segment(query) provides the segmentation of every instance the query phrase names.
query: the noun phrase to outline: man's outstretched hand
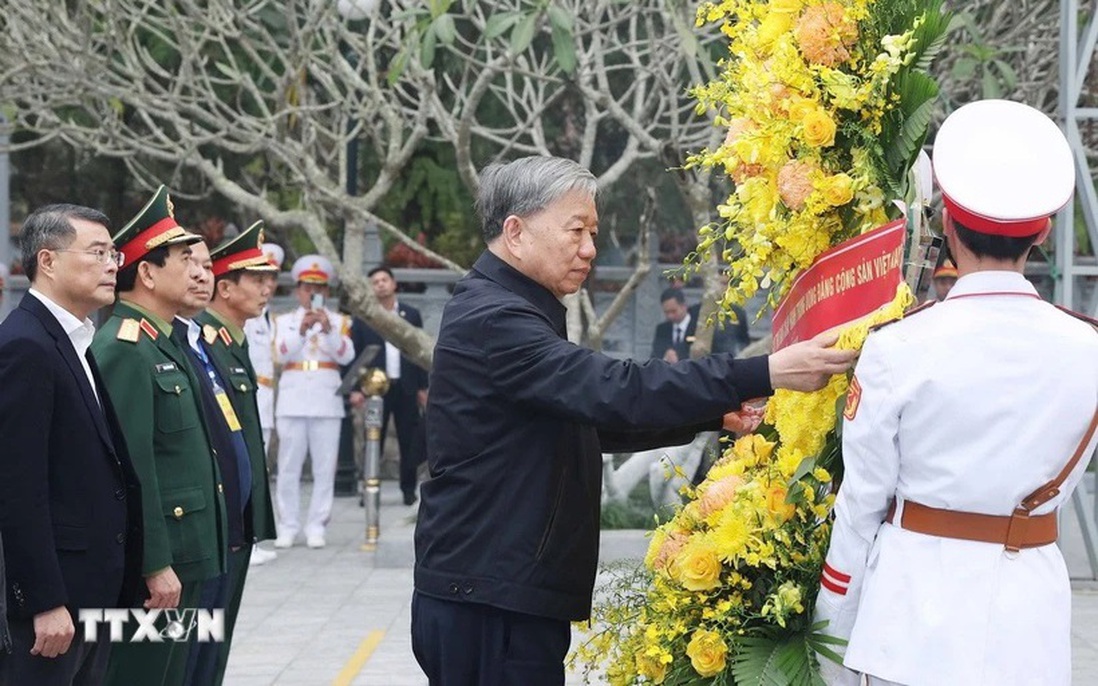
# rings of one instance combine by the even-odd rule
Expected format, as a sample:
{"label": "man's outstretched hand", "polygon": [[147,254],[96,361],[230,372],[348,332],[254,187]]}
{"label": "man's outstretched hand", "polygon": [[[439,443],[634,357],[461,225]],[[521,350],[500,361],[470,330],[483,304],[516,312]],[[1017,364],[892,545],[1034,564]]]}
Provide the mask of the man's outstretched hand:
{"label": "man's outstretched hand", "polygon": [[798,391],[815,391],[825,386],[833,375],[846,372],[852,366],[857,355],[857,350],[840,350],[832,348],[838,340],[838,334],[825,332],[812,339],[794,344],[771,354],[769,358],[769,369],[771,386],[776,389],[781,388]]}

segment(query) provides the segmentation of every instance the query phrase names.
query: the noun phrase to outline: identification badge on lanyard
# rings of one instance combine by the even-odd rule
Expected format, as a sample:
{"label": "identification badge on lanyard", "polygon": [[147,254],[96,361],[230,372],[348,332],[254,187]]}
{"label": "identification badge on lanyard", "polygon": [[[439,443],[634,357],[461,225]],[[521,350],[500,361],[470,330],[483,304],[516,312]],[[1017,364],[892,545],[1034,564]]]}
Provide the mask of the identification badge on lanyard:
{"label": "identification badge on lanyard", "polygon": [[241,430],[241,425],[227,395],[224,391],[219,391],[215,394],[219,406],[231,431],[235,432]]}

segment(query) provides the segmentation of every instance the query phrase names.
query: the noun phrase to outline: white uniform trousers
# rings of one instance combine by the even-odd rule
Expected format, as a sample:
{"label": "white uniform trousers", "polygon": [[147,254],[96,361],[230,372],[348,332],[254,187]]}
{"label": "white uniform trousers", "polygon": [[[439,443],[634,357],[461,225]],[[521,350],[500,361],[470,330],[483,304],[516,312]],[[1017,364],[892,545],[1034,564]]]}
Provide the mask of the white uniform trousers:
{"label": "white uniform trousers", "polygon": [[312,459],[313,490],[304,530],[306,536],[323,536],[331,514],[341,426],[341,418],[317,417],[278,417],[276,421],[279,437],[277,486],[277,500],[279,516],[279,535],[292,538],[300,532],[300,478],[307,453]]}

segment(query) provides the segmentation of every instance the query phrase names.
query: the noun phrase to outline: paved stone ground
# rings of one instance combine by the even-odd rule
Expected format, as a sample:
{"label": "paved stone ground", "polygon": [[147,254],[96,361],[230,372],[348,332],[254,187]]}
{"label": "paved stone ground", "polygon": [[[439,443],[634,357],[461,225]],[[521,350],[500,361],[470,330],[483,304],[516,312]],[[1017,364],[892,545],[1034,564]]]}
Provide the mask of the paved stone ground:
{"label": "paved stone ground", "polygon": [[[250,571],[225,683],[229,686],[319,686],[324,685],[427,686],[412,654],[409,637],[410,615],[413,509],[403,506],[395,482],[384,482],[382,496],[382,540],[377,552],[362,552],[365,528],[364,511],[357,506],[357,498],[337,498],[326,549],[310,550],[302,546],[279,552],[279,559]],[[1073,629],[1074,683],[1098,685],[1098,582],[1075,581],[1073,597]],[[646,541],[639,532],[604,532],[603,559],[618,559],[642,555]],[[1087,576],[1087,561],[1074,515],[1063,518],[1065,554],[1072,576]],[[583,683],[577,675],[569,675],[568,685]]]}

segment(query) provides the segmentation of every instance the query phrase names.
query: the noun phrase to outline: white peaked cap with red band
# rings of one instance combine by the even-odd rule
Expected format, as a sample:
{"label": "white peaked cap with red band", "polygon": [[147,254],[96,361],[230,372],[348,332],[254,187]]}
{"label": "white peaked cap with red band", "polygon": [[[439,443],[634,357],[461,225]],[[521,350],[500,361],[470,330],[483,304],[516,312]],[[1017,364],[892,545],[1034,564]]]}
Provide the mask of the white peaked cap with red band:
{"label": "white peaked cap with red band", "polygon": [[291,274],[294,281],[301,283],[311,283],[321,285],[335,285],[335,273],[332,263],[325,257],[315,254],[309,254],[297,259],[291,269]]}
{"label": "white peaked cap with red band", "polygon": [[1031,236],[1043,230],[1048,219],[1070,201],[1074,190],[1075,176],[1072,152],[1064,135],[1055,122],[1039,110],[1020,103],[1003,100],[982,100],[965,105],[948,116],[941,126],[934,143],[933,168],[949,216],[967,228],[980,233],[1013,237]]}

